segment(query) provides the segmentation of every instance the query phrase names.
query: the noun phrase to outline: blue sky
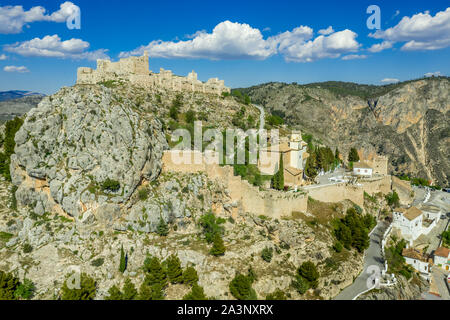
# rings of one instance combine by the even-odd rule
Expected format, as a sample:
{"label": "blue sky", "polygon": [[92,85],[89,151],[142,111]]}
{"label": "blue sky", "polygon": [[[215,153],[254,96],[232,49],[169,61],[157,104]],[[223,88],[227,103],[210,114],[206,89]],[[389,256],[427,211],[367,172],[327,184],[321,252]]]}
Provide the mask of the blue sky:
{"label": "blue sky", "polygon": [[[449,75],[450,65],[450,6],[448,1],[281,1],[156,1],[129,1],[107,0],[66,2],[42,1],[1,1],[0,6],[0,91],[17,89],[53,93],[63,86],[72,86],[76,80],[76,69],[81,66],[96,67],[95,58],[108,57],[112,59],[140,53],[147,49],[150,55],[150,70],[157,71],[162,67],[184,76],[194,68],[204,82],[211,77],[220,77],[230,87],[243,87],[273,81],[306,83],[333,80],[378,84],[421,77],[431,73]],[[368,30],[366,23],[370,15],[366,13],[367,6],[377,4],[381,11],[381,30]],[[68,29],[65,20],[78,7],[81,13],[81,29]]]}

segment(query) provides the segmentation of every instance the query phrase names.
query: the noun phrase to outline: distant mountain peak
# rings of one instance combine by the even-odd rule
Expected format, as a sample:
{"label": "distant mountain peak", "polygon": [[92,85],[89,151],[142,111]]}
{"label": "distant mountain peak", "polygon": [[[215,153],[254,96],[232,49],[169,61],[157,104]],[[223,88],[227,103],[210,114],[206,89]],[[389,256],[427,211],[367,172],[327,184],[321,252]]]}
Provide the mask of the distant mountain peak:
{"label": "distant mountain peak", "polygon": [[12,90],[8,91],[0,91],[0,101],[5,101],[20,98],[28,96],[40,96],[42,97],[46,95],[44,94],[30,91],[20,90]]}

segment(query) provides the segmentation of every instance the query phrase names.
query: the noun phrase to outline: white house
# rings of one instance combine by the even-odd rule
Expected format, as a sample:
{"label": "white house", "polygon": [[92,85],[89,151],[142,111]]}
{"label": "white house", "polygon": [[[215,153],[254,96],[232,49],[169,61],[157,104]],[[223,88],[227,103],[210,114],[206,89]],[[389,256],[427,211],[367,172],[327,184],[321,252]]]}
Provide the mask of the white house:
{"label": "white house", "polygon": [[411,243],[419,237],[422,233],[423,216],[422,211],[415,207],[411,207],[407,209],[403,208],[394,209],[393,216],[393,227],[399,229],[401,234],[403,238]]}
{"label": "white house", "polygon": [[368,177],[372,177],[373,172],[373,168],[364,162],[356,162],[354,163],[353,164],[353,174],[357,176]]}
{"label": "white house", "polygon": [[447,271],[449,271],[450,269],[450,249],[444,247],[440,247],[434,251],[434,264],[442,268]]}
{"label": "white house", "polygon": [[428,256],[427,256],[420,251],[417,250],[413,248],[407,248],[409,249],[404,248],[402,252],[402,256],[405,258],[405,262],[410,265],[416,270],[420,273],[420,275],[427,279],[428,281],[430,278],[430,262]]}
{"label": "white house", "polygon": [[442,212],[441,208],[438,207],[433,205],[425,204],[421,204],[418,208],[422,211],[424,215],[424,219],[433,220],[437,220],[438,222],[442,213]]}

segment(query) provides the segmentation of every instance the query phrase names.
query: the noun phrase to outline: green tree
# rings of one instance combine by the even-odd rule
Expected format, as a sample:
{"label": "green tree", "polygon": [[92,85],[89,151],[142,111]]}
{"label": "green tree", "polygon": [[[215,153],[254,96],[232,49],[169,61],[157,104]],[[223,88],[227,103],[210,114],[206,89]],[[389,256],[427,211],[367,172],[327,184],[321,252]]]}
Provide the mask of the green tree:
{"label": "green tree", "polygon": [[272,178],[272,187],[277,190],[284,190],[284,171],[283,156],[284,155],[280,154],[279,165],[278,169],[274,176]]}
{"label": "green tree", "polygon": [[220,234],[218,233],[216,233],[214,237],[213,244],[213,245],[210,251],[210,254],[214,256],[220,256],[224,255],[226,249],[225,248],[224,243]]}
{"label": "green tree", "polygon": [[229,284],[229,289],[231,293],[236,299],[241,300],[252,300],[256,299],[256,293],[252,287],[252,283],[251,278],[245,275],[238,273]]}
{"label": "green tree", "polygon": [[166,271],[161,264],[158,258],[157,257],[153,257],[151,258],[147,258],[145,262],[144,263],[144,269],[147,273],[144,281],[147,285],[151,287],[155,284],[159,284],[163,289],[167,284],[167,275]]}
{"label": "green tree", "polygon": [[266,296],[266,300],[287,300],[287,298],[283,291],[279,289],[278,289],[271,293]]}
{"label": "green tree", "polygon": [[204,292],[204,289],[196,283],[195,283],[192,287],[191,291],[183,297],[183,300],[206,300],[208,299]]}
{"label": "green tree", "polygon": [[262,251],[261,256],[263,260],[267,262],[271,262],[271,261],[273,254],[273,248],[271,247],[265,247]]}
{"label": "green tree", "polygon": [[124,300],[123,298],[123,294],[119,288],[115,285],[111,286],[108,291],[108,296],[105,297],[105,300],[116,300],[114,301],[120,300]]}
{"label": "green tree", "polygon": [[305,175],[310,178],[313,179],[317,176],[317,171],[316,167],[317,165],[316,158],[316,154],[315,152],[311,152],[309,157],[307,159],[305,166]]}
{"label": "green tree", "polygon": [[16,298],[15,295],[16,289],[19,287],[20,283],[19,279],[15,277],[10,273],[6,273],[2,271],[0,271],[0,300],[13,300]]}
{"label": "green tree", "polygon": [[179,111],[182,105],[182,95],[180,94],[176,96],[176,97],[172,102],[171,106],[169,110],[169,116],[174,120],[178,120],[178,115],[180,111]]}
{"label": "green tree", "polygon": [[120,188],[120,184],[118,181],[107,178],[102,184],[102,189],[105,191],[113,192],[117,192]]}
{"label": "green tree", "polygon": [[183,283],[190,285],[192,285],[198,282],[199,278],[196,270],[194,267],[190,266],[185,269],[183,273]]}
{"label": "green tree", "polygon": [[162,217],[160,217],[159,224],[157,226],[157,234],[161,236],[167,236],[169,232],[169,229],[167,224]]}
{"label": "green tree", "polygon": [[170,282],[173,283],[181,283],[183,280],[183,271],[181,267],[181,263],[179,258],[175,255],[171,255],[167,260],[167,274]]}
{"label": "green tree", "polygon": [[23,299],[27,300],[31,298],[34,294],[35,290],[35,286],[31,280],[25,278],[22,284],[21,282],[14,293],[16,299]]}
{"label": "green tree", "polygon": [[80,276],[80,287],[71,289],[68,285],[66,280],[63,285],[61,289],[61,300],[93,300],[96,294],[96,284],[95,280],[90,277],[87,274],[83,273]]}
{"label": "green tree", "polygon": [[318,279],[320,275],[315,264],[310,261],[309,261],[302,263],[298,270],[298,275],[304,278],[309,283],[310,287],[315,288],[317,287],[318,283]]}
{"label": "green tree", "polygon": [[17,132],[23,124],[23,119],[17,117],[12,120],[7,121],[5,125],[5,135],[2,142],[3,149],[3,153],[0,152],[0,173],[4,176],[6,180],[11,181],[10,170],[10,156],[14,153],[15,143],[15,136]]}
{"label": "green tree", "polygon": [[128,278],[127,278],[122,289],[123,293],[123,300],[134,300],[138,297],[138,293],[132,281]]}
{"label": "green tree", "polygon": [[221,235],[225,229],[220,225],[224,222],[223,221],[215,217],[214,213],[210,212],[206,214],[205,214],[200,218],[199,223],[203,230],[203,234],[205,235],[205,238],[208,243],[212,243],[214,240],[215,235],[217,234]]}
{"label": "green tree", "polygon": [[144,282],[140,286],[138,298],[140,300],[151,300],[152,298],[152,291],[151,287]]}
{"label": "green tree", "polygon": [[348,156],[348,161],[351,162],[358,162],[360,160],[359,155],[356,149],[357,148],[351,148]]}
{"label": "green tree", "polygon": [[185,118],[187,123],[189,123],[193,124],[196,119],[196,116],[195,111],[191,110],[190,110],[186,112]]}
{"label": "green tree", "polygon": [[308,281],[300,275],[298,274],[297,273],[291,285],[296,289],[298,293],[303,294],[310,288]]}
{"label": "green tree", "polygon": [[400,200],[398,195],[395,190],[385,196],[385,198],[387,202],[388,205],[392,207],[398,207],[400,204]]}
{"label": "green tree", "polygon": [[122,244],[121,249],[121,254],[120,258],[119,271],[122,273],[124,273],[127,267],[127,256],[124,251],[123,246]]}
{"label": "green tree", "polygon": [[151,289],[152,291],[152,299],[150,300],[164,300],[164,294],[163,287],[161,284],[155,283],[157,284],[152,285]]}

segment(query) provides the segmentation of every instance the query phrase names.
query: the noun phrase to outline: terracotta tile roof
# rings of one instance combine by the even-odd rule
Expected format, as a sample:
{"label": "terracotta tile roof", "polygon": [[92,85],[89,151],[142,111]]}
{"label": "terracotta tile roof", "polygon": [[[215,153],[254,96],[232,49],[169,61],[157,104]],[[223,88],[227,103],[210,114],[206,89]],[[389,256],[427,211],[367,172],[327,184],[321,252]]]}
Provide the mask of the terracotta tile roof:
{"label": "terracotta tile roof", "polygon": [[407,257],[413,259],[419,260],[424,262],[428,262],[427,256],[425,255],[420,251],[413,248],[407,248],[409,249],[404,248],[402,252],[402,256],[405,257]]}
{"label": "terracotta tile roof", "polygon": [[404,217],[411,221],[413,220],[422,214],[422,211],[420,210],[416,207],[411,207],[406,210],[407,211],[403,214],[404,216]]}
{"label": "terracotta tile roof", "polygon": [[364,162],[357,162],[353,164],[353,168],[366,169],[371,169],[373,168],[369,166],[369,165]]}
{"label": "terracotta tile roof", "polygon": [[434,254],[436,256],[445,257],[443,258],[448,258],[450,253],[450,249],[444,247],[440,247],[437,249],[436,250]]}

